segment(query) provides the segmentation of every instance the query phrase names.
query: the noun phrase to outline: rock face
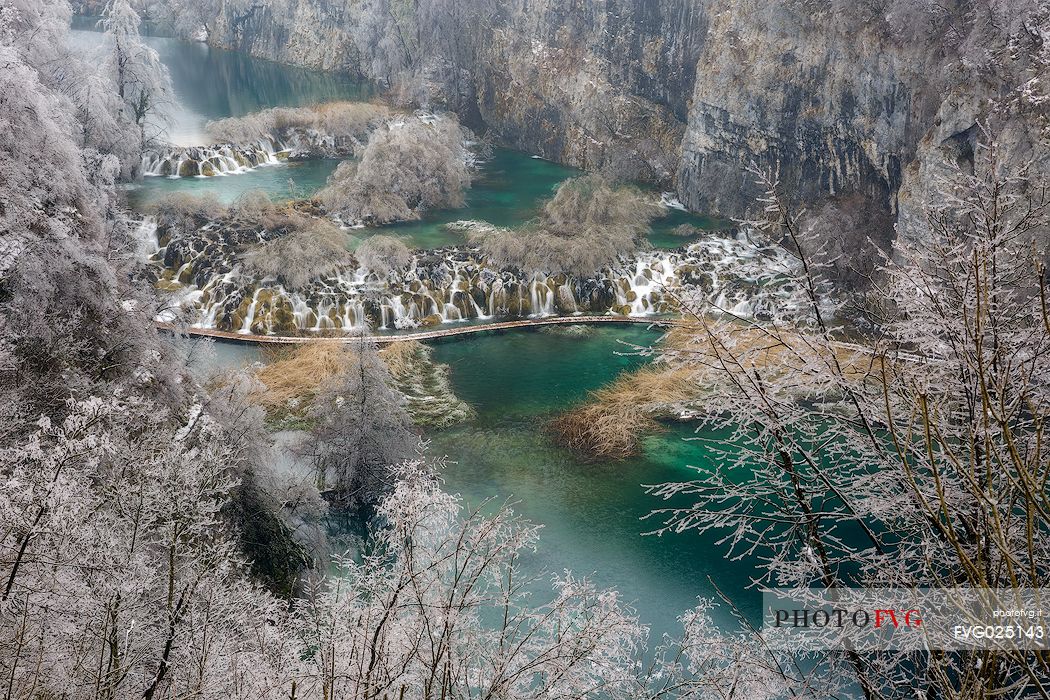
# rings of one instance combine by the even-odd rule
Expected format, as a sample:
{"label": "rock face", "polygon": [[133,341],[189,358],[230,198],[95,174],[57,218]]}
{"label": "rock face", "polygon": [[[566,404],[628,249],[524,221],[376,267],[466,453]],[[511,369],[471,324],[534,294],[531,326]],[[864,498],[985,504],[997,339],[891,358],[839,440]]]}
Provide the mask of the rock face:
{"label": "rock face", "polygon": [[[844,3],[837,0],[610,0],[601,3],[546,0],[510,0],[500,4],[487,25],[468,11],[463,32],[475,35],[469,60],[458,56],[455,96],[448,85],[428,84],[431,102],[453,104],[468,123],[487,129],[496,142],[586,169],[608,168],[617,173],[671,187],[690,209],[741,217],[753,209],[757,189],[747,168],[752,164],[775,171],[788,195],[815,208],[861,201],[885,223],[875,237],[887,244],[902,201],[920,202],[924,173],[943,159],[965,169],[966,162],[940,153],[973,147],[977,120],[995,121],[1015,147],[1014,157],[1046,158],[1047,74],[1050,69],[1050,12],[1044,0],[972,0],[943,3],[903,0]],[[373,56],[364,56],[354,43],[351,4],[336,0],[289,0],[290,13],[274,14],[258,2],[242,15],[228,14],[216,22],[212,41],[273,59],[347,71],[381,80],[391,78]],[[451,62],[436,46],[420,73],[429,77]]]}
{"label": "rock face", "polygon": [[[742,176],[741,169],[751,164],[774,170],[790,192],[805,202],[858,191],[893,208],[893,196],[900,185],[902,163],[911,160],[916,144],[936,107],[935,98],[919,89],[927,68],[922,53],[889,44],[862,26],[847,35],[829,30],[813,17],[786,11],[777,3],[736,3],[748,11],[713,14],[693,93],[693,101],[678,172],[679,197],[688,207],[743,212],[759,193],[752,178]],[[734,40],[714,41],[715,36]]]}
{"label": "rock face", "polygon": [[287,3],[262,2],[248,3],[222,3],[220,12],[206,30],[209,43],[239,50],[267,59],[324,70],[341,71],[364,77],[362,58],[350,34],[351,24],[347,3],[336,0],[293,0]]}
{"label": "rock face", "polygon": [[707,32],[707,18],[700,3],[677,0],[616,0],[606,3],[529,2],[516,0],[508,6],[506,28],[495,33],[483,50],[485,58],[476,76],[479,117],[502,143],[585,169],[608,167],[623,175],[671,186],[678,168],[680,145],[690,118],[690,102],[698,64]]}

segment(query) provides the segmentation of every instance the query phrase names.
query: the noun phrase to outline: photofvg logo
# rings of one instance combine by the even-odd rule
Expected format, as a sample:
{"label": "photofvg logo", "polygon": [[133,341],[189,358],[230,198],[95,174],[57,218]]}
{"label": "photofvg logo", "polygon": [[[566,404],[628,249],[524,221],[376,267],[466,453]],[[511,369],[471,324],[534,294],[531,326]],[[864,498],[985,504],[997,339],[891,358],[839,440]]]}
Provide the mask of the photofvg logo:
{"label": "photofvg logo", "polygon": [[849,626],[859,629],[871,627],[877,629],[889,624],[895,629],[901,626],[918,628],[922,626],[921,612],[917,609],[901,610],[891,609],[851,610],[840,608],[814,610],[803,608],[786,609],[778,608],[774,610],[776,627],[789,626],[796,628],[824,628],[831,626],[838,628]]}
{"label": "photofvg logo", "polygon": [[763,593],[763,637],[771,648],[788,651],[852,650],[859,651],[902,651],[980,649],[1016,649],[1041,650],[1050,648],[1050,589],[1004,589],[928,588],[889,589],[853,588],[849,589],[774,589]]}

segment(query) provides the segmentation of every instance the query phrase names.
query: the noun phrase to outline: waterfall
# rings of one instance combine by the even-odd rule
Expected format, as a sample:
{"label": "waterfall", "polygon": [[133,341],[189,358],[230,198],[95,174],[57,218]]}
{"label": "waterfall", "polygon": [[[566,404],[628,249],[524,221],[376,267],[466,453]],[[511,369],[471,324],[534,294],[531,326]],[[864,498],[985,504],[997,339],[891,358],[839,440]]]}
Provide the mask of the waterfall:
{"label": "waterfall", "polygon": [[252,325],[254,320],[260,292],[260,289],[256,289],[253,295],[252,300],[249,305],[241,327],[237,332],[244,334],[250,334],[252,331]]}
{"label": "waterfall", "polygon": [[531,316],[536,317],[542,317],[554,315],[554,299],[550,289],[544,280],[538,278],[534,278],[529,285]]}
{"label": "waterfall", "polygon": [[[496,268],[477,258],[477,251],[451,248],[428,252],[389,277],[366,269],[344,268],[330,276],[316,279],[299,289],[288,289],[273,279],[258,279],[244,274],[237,261],[238,252],[220,230],[205,228],[198,232],[207,242],[183,247],[163,275],[163,290],[173,290],[184,310],[196,310],[199,325],[227,330],[291,335],[368,326],[384,329],[399,329],[479,319],[541,317],[563,314],[610,314],[642,316],[675,312],[679,295],[696,289],[723,308],[748,317],[776,305],[789,303],[790,279],[785,273],[796,263],[783,250],[771,248],[761,252],[745,242],[713,236],[675,251],[647,251],[589,278],[526,275],[516,270]],[[157,239],[144,223],[140,229],[143,238]],[[163,250],[151,257],[155,265],[166,257]]]}
{"label": "waterfall", "polygon": [[683,211],[688,211],[684,204],[680,201],[674,192],[662,192],[661,194],[660,205],[665,208]]}
{"label": "waterfall", "polygon": [[626,305],[630,305],[630,315],[645,315],[651,312],[654,305],[659,299],[663,289],[675,282],[676,273],[668,259],[653,258],[653,259],[638,259],[635,263],[633,277],[630,288],[625,298]]}
{"label": "waterfall", "polygon": [[207,177],[245,173],[259,166],[279,164],[288,157],[289,151],[285,146],[271,139],[261,139],[257,142],[244,146],[229,144],[180,148],[174,147],[159,151],[147,151],[142,155],[141,170],[144,176],[177,178],[184,177]]}
{"label": "waterfall", "polygon": [[134,235],[140,259],[147,260],[161,250],[157,236],[158,224],[154,217],[146,216],[135,228]]}

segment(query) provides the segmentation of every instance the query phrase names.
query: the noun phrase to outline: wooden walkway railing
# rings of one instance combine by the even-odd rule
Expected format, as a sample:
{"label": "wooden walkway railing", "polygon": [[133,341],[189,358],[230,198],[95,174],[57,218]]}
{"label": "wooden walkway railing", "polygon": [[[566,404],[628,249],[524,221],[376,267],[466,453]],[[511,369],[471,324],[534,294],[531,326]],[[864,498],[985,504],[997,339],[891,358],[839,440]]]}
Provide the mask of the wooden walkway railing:
{"label": "wooden walkway railing", "polygon": [[[316,341],[351,344],[366,342],[382,345],[400,342],[434,339],[485,332],[554,325],[599,324],[636,324],[666,327],[682,324],[678,319],[616,316],[557,316],[449,327],[426,331],[386,335],[294,336],[258,335],[195,327],[185,327],[180,330],[190,336],[214,338],[218,340],[262,344],[299,344]],[[157,328],[175,333],[175,328],[172,324],[157,322]]]}

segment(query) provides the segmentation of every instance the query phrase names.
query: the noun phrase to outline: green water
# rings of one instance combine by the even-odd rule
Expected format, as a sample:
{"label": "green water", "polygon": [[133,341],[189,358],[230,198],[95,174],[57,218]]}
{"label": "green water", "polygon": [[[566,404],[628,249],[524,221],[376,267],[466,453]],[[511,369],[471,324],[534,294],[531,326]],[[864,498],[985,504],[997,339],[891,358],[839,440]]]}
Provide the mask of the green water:
{"label": "green water", "polygon": [[451,221],[475,219],[506,227],[519,225],[535,216],[543,199],[550,197],[561,181],[580,174],[578,170],[560,165],[519,152],[505,149],[494,149],[492,157],[481,165],[466,196],[466,206],[459,209],[439,210],[427,213],[421,221],[397,223],[367,231],[406,238],[419,248],[431,248],[461,244],[465,240],[461,234],[447,231],[442,226]]}
{"label": "green water", "polygon": [[127,187],[127,202],[133,208],[142,210],[159,197],[172,193],[183,193],[195,195],[213,194],[223,203],[230,203],[246,191],[253,190],[263,190],[275,201],[309,196],[324,186],[330,174],[335,170],[340,161],[331,159],[316,159],[262,166],[241,174],[206,177],[173,178],[163,177],[147,177]]}
{"label": "green water", "polygon": [[[430,248],[461,244],[465,240],[461,234],[444,230],[444,224],[463,219],[479,220],[503,227],[519,226],[537,215],[544,200],[552,196],[560,183],[566,179],[580,175],[582,171],[516,151],[496,148],[491,158],[481,165],[471,188],[467,191],[465,208],[430,212],[420,221],[397,223],[358,234],[379,233],[407,238],[415,247]],[[677,248],[697,238],[676,236],[672,231],[681,224],[689,224],[700,229],[716,228],[723,224],[717,220],[673,209],[665,209],[665,214],[653,222],[649,240],[656,248]]]}
{"label": "green water", "polygon": [[675,229],[684,224],[692,226],[700,231],[721,229],[729,226],[730,222],[724,220],[674,209],[666,209],[665,215],[653,221],[648,239],[655,248],[662,249],[673,249],[695,241],[703,234],[699,233],[689,236],[683,236],[675,233]]}
{"label": "green water", "polygon": [[[436,344],[435,359],[450,365],[453,390],[477,409],[477,418],[468,424],[430,434],[432,454],[449,456],[445,477],[447,488],[475,504],[489,498],[517,500],[516,511],[543,526],[538,553],[524,562],[532,571],[560,572],[567,569],[620,591],[636,608],[643,622],[650,625],[655,636],[678,632],[677,615],[696,604],[697,596],[717,597],[709,577],[756,623],[760,618],[760,595],[745,589],[756,570],[748,563],[725,561],[714,537],[687,533],[646,537],[655,523],[641,520],[653,509],[667,505],[644,492],[642,485],[689,479],[708,464],[709,456],[689,425],[674,425],[664,433],[645,440],[643,456],[619,463],[585,463],[551,442],[543,427],[557,413],[584,399],[587,392],[612,381],[619,373],[643,362],[626,346],[654,343],[659,333],[642,328],[596,328],[584,338],[525,331]],[[735,625],[725,609],[715,619],[728,628]]]}
{"label": "green water", "polygon": [[[492,157],[480,165],[471,187],[467,190],[465,208],[429,211],[421,220],[355,230],[355,236],[362,238],[380,234],[397,236],[413,247],[427,249],[464,244],[466,239],[462,233],[446,230],[444,225],[456,220],[475,219],[506,227],[519,226],[535,216],[541,205],[565,179],[579,175],[580,171],[507,149],[494,149]],[[243,174],[208,177],[178,178],[148,177],[126,188],[129,206],[141,210],[158,197],[175,192],[194,194],[213,194],[227,204],[248,190],[261,189],[276,201],[310,196],[323,187],[338,164],[338,160],[319,159],[263,166]],[[674,235],[673,229],[684,222],[700,228],[715,228],[720,223],[706,217],[666,208],[665,215],[653,222],[650,241],[656,248],[675,248],[696,239]]]}
{"label": "green water", "polygon": [[[162,36],[146,36],[145,41],[156,50],[171,74],[174,94],[163,110],[168,124],[165,138],[178,145],[200,145],[208,143],[203,126],[210,120],[241,115],[274,106],[294,106],[341,99],[366,99],[372,96],[372,87],[343,76],[283,65],[242,54]],[[506,228],[519,225],[534,217],[542,200],[550,196],[562,180],[581,174],[578,170],[506,149],[495,149],[491,158],[482,164],[467,195],[465,208],[429,212],[422,220],[357,231],[358,238],[381,233],[401,237],[411,246],[424,249],[463,244],[463,234],[446,231],[443,224],[460,219],[478,219]],[[247,190],[260,189],[276,200],[310,196],[323,187],[339,161],[325,159],[261,167],[244,174],[204,178],[146,178],[126,189],[129,206],[141,210],[160,195],[175,192],[195,194],[212,193],[228,204]],[[714,228],[719,222],[676,210],[667,210],[667,215],[654,222],[650,243],[659,248],[676,248],[694,239],[671,234],[678,224],[688,223],[700,228]],[[100,50],[103,35],[94,30],[96,19],[76,18],[70,41],[84,51]]]}

